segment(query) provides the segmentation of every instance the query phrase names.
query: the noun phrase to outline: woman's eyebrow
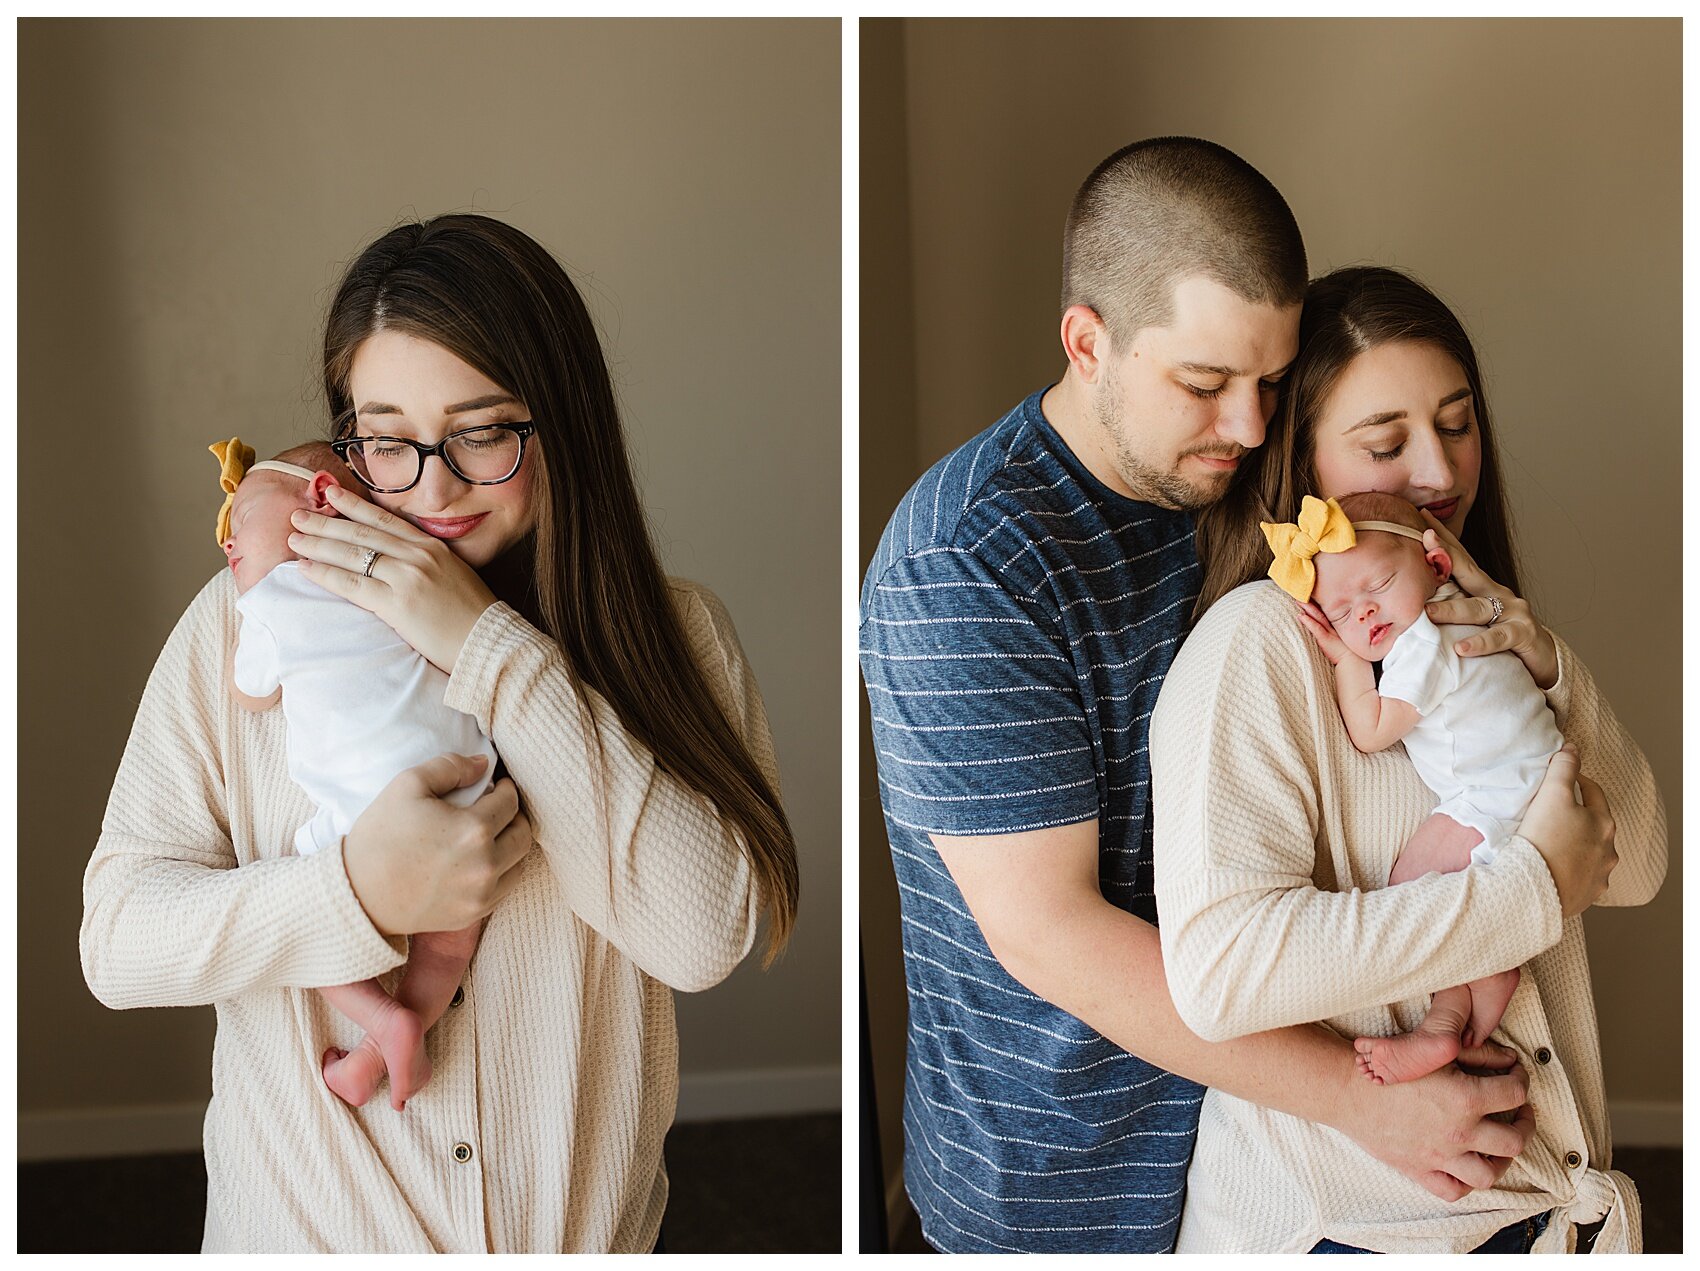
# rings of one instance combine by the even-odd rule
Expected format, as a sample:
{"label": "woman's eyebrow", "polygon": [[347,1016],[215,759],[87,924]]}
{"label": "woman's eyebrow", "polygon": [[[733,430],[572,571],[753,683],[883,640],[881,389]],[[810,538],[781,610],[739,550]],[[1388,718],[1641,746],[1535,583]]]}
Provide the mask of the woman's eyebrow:
{"label": "woman's eyebrow", "polygon": [[1406,416],[1406,412],[1402,410],[1375,413],[1366,417],[1345,430],[1346,435],[1362,428],[1391,422],[1402,419]]}
{"label": "woman's eyebrow", "polygon": [[1473,393],[1470,387],[1466,386],[1455,390],[1442,398],[1437,405],[1437,411],[1455,402],[1471,397]]}
{"label": "woman's eyebrow", "polygon": [[[517,399],[510,395],[497,393],[487,395],[445,407],[443,413],[450,416],[500,405],[517,403]],[[358,408],[360,414],[386,414],[401,415],[405,413],[399,406],[380,402],[368,402]]]}
{"label": "woman's eyebrow", "polygon": [[516,403],[517,399],[510,395],[498,393],[480,397],[444,408],[444,415],[454,415],[495,406]]}

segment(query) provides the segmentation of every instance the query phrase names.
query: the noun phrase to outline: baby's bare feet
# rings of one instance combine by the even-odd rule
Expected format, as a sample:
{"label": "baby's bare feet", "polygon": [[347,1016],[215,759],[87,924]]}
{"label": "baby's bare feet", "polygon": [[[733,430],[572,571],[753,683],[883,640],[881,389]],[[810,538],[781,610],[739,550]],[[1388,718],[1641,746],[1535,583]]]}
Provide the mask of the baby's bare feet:
{"label": "baby's bare feet", "polygon": [[326,1085],[343,1101],[355,1107],[363,1106],[374,1094],[386,1071],[381,1052],[373,1039],[367,1035],[352,1053],[334,1047],[326,1049],[321,1058],[322,1074]]}
{"label": "baby's bare feet", "polygon": [[326,1086],[352,1106],[360,1107],[371,1098],[388,1070],[392,1108],[398,1110],[430,1080],[431,1066],[424,1045],[425,1032],[418,1014],[393,1002],[378,1014],[367,1034],[352,1053],[328,1048],[321,1060]]}
{"label": "baby's bare feet", "polygon": [[1456,1032],[1426,1030],[1420,1027],[1416,1032],[1389,1038],[1358,1037],[1354,1043],[1358,1071],[1377,1084],[1392,1084],[1415,1080],[1439,1069],[1456,1059],[1460,1049],[1460,1039]]}

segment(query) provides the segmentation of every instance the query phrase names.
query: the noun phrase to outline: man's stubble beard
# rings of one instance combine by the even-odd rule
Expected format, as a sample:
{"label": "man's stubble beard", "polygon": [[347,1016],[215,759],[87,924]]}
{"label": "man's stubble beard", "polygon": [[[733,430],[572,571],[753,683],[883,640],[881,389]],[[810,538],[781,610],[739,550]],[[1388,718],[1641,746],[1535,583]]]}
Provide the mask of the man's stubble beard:
{"label": "man's stubble beard", "polygon": [[1165,471],[1152,466],[1134,451],[1128,441],[1123,415],[1123,401],[1119,383],[1111,376],[1095,400],[1097,419],[1112,444],[1117,471],[1138,500],[1174,510],[1193,511],[1209,506],[1226,495],[1235,473],[1228,472],[1209,478],[1205,487],[1200,488],[1173,469]]}

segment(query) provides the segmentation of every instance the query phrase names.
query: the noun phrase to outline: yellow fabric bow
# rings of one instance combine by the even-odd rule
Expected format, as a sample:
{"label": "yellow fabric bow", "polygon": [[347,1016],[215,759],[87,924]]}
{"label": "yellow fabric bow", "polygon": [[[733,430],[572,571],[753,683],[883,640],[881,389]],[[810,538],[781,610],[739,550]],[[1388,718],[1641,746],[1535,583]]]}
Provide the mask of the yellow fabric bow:
{"label": "yellow fabric bow", "polygon": [[215,535],[221,550],[229,537],[230,518],[236,489],[255,460],[255,450],[234,436],[228,440],[212,443],[208,448],[221,462],[220,484],[226,495],[217,517]]}
{"label": "yellow fabric bow", "polygon": [[1275,558],[1267,574],[1286,592],[1301,603],[1309,602],[1315,583],[1315,570],[1312,558],[1319,552],[1340,553],[1357,545],[1352,524],[1335,499],[1322,500],[1306,495],[1303,500],[1297,524],[1260,522],[1261,527]]}

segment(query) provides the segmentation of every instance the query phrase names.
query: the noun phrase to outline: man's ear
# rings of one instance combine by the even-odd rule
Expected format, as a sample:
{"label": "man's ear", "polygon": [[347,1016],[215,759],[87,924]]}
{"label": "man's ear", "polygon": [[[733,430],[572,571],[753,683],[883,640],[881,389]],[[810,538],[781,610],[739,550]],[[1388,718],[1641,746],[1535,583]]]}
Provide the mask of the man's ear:
{"label": "man's ear", "polygon": [[327,471],[320,470],[314,474],[308,485],[308,499],[313,510],[333,517],[339,514],[329,503],[324,492],[331,487],[342,488],[336,478]]}
{"label": "man's ear", "polygon": [[1061,317],[1060,332],[1062,344],[1070,365],[1085,384],[1094,384],[1099,381],[1106,361],[1111,354],[1111,340],[1106,326],[1095,310],[1083,304],[1075,304],[1066,309]]}
{"label": "man's ear", "polygon": [[1445,582],[1452,574],[1452,562],[1449,554],[1444,547],[1437,546],[1425,551],[1424,556],[1425,561],[1433,572],[1437,582]]}

